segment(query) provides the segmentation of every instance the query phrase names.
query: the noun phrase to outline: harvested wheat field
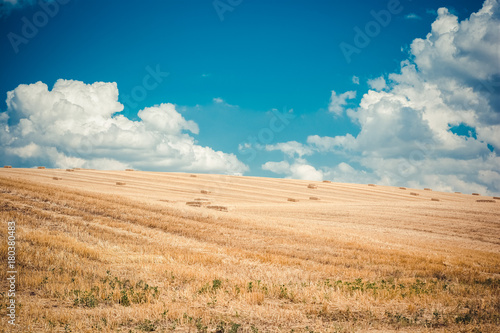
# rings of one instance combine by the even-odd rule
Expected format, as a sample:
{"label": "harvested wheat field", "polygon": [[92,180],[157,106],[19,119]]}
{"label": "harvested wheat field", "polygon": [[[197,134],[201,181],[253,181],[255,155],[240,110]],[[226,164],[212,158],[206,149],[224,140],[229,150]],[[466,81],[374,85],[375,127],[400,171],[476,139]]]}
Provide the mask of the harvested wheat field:
{"label": "harvested wheat field", "polygon": [[[33,169],[0,168],[1,253],[3,262],[7,261],[7,221],[16,221],[17,306],[16,332],[334,332],[498,332],[500,325],[500,202],[486,196],[479,203],[476,196],[408,188],[414,195],[395,187],[316,182],[317,188],[309,188],[310,181],[215,175],[116,171]],[[5,313],[7,273],[2,269],[2,332],[10,329]],[[200,203],[200,192],[209,194],[210,207]],[[119,181],[127,186],[116,186]]]}

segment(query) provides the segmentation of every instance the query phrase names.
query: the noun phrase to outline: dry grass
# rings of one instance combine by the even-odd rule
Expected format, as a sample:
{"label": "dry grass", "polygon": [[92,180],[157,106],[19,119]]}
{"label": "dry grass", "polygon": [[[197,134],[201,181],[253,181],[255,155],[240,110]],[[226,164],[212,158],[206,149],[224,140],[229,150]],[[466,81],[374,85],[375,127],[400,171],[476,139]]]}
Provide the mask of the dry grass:
{"label": "dry grass", "polygon": [[[427,332],[499,332],[500,325],[500,205],[476,204],[475,198],[433,191],[433,197],[442,200],[438,206],[428,200],[411,200],[392,187],[378,186],[376,191],[363,185],[335,183],[334,190],[320,188],[321,202],[304,201],[290,206],[283,198],[300,194],[308,183],[303,181],[231,177],[211,181],[203,177],[190,181],[176,174],[91,171],[64,174],[65,182],[52,182],[52,175],[59,176],[65,171],[52,171],[51,177],[31,169],[0,169],[0,253],[5,264],[7,253],[7,221],[16,220],[18,286],[18,326],[11,329],[4,314],[1,318],[3,331],[12,332],[189,332]],[[216,185],[218,204],[232,207],[230,212],[192,208],[185,205],[200,188]],[[2,284],[1,304],[6,304],[6,272],[4,268],[0,273]],[[109,178],[135,183],[133,187],[116,188]]]}

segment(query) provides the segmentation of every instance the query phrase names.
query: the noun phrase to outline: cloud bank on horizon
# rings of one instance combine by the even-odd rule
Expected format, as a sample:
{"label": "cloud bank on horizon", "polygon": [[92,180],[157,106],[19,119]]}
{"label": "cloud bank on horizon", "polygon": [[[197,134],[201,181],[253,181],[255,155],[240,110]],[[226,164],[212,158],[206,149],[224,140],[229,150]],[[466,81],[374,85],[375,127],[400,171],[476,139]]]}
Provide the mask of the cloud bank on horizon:
{"label": "cloud bank on horizon", "polygon": [[[133,121],[117,113],[123,110],[123,105],[118,102],[118,91],[116,83],[97,82],[92,84],[62,79],[56,82],[51,92],[43,82],[27,85],[20,85],[15,90],[8,92],[7,102],[8,110],[0,115],[0,139],[4,147],[2,159],[6,160],[13,156],[22,160],[29,160],[32,164],[61,168],[77,167],[103,169],[116,169],[133,168],[158,171],[171,170],[193,172],[209,172],[231,174],[241,174],[249,169],[232,154],[228,154],[198,145],[193,137],[187,133],[198,134],[199,128],[195,122],[186,120],[176,109],[174,105],[169,103],[146,108],[138,112],[139,121]],[[7,123],[10,117],[11,126]]]}
{"label": "cloud bank on horizon", "polygon": [[[261,165],[262,169],[284,177],[314,180],[328,179],[340,182],[369,183],[415,187],[431,187],[435,190],[492,193],[500,193],[500,159],[497,154],[500,147],[500,10],[498,0],[486,0],[481,10],[461,22],[445,8],[441,8],[426,37],[413,40],[407,60],[403,61],[399,72],[377,77],[366,82],[371,89],[363,95],[359,104],[353,107],[351,101],[360,93],[353,90],[331,93],[328,109],[333,118],[346,117],[359,126],[359,134],[348,133],[333,137],[310,134],[305,142],[292,141],[269,144],[258,148],[268,154],[281,150],[284,159],[276,161],[269,160]],[[220,151],[198,144],[194,137],[200,130],[198,124],[191,120],[186,120],[175,105],[167,103],[144,108],[137,113],[139,121],[133,121],[120,114],[124,106],[118,102],[118,84],[98,82],[88,84],[78,81],[60,79],[51,89],[43,82],[19,86],[7,94],[7,110],[0,114],[0,158],[13,164],[27,164],[61,168],[74,167],[105,169],[134,168],[144,170],[244,174],[252,171],[235,154]],[[328,154],[338,156],[343,161],[335,165],[319,165],[311,160]],[[457,134],[456,128],[470,129],[470,135]],[[215,97],[213,103],[226,104],[222,98]],[[352,82],[359,86],[359,77],[352,75]]]}
{"label": "cloud bank on horizon", "polygon": [[[287,177],[317,180],[324,178],[347,182],[374,182],[387,185],[405,184],[411,187],[432,187],[439,190],[471,192],[500,193],[500,159],[496,153],[500,148],[500,12],[498,0],[487,0],[480,11],[471,15],[469,19],[459,22],[457,17],[444,8],[438,10],[438,15],[425,39],[417,38],[412,42],[409,58],[401,63],[401,72],[387,75],[387,82],[384,76],[367,81],[371,88],[363,97],[357,108],[344,110],[346,99],[355,96],[354,90],[339,94],[333,92],[329,109],[335,116],[345,115],[360,126],[360,133],[355,137],[350,134],[333,137],[311,135],[303,145],[295,142],[274,144],[271,150],[280,147],[289,160],[265,163],[262,168]],[[304,152],[320,154],[339,154],[345,161],[335,166],[312,166],[303,158]],[[459,125],[473,130],[475,135],[459,135],[451,130]],[[296,157],[290,158],[294,150]]]}

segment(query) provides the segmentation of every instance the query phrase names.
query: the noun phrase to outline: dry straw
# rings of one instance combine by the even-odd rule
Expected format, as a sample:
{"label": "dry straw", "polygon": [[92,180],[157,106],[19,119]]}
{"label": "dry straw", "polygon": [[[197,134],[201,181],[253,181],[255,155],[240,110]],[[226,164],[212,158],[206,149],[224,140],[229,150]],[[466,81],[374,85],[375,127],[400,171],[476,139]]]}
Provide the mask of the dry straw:
{"label": "dry straw", "polygon": [[496,202],[495,200],[487,199],[478,199],[480,200],[476,200],[476,202],[490,202],[494,203]]}
{"label": "dry straw", "polygon": [[209,201],[209,199],[203,198],[195,198],[194,201]]}
{"label": "dry straw", "polygon": [[327,180],[323,180],[323,183],[331,183],[331,181]]}
{"label": "dry straw", "polygon": [[197,177],[197,175],[191,174],[190,177]]}
{"label": "dry straw", "polygon": [[405,187],[399,187],[399,189],[403,190],[407,190],[406,189]]}
{"label": "dry straw", "polygon": [[313,200],[321,200],[317,197],[311,197],[308,199]]}
{"label": "dry straw", "polygon": [[428,191],[432,191],[432,189],[428,188],[424,188],[424,190]]}
{"label": "dry straw", "polygon": [[206,201],[189,201],[191,202],[186,202],[186,205],[191,206],[199,207],[204,206],[210,205],[210,202]]}
{"label": "dry straw", "polygon": [[76,170],[72,169],[66,169],[66,171],[74,172]]}
{"label": "dry straw", "polygon": [[126,185],[126,183],[124,182],[116,182],[116,185]]}
{"label": "dry straw", "polygon": [[410,192],[410,195],[417,196],[420,194],[414,192]]}
{"label": "dry straw", "polygon": [[431,201],[441,201],[439,199],[435,198],[431,198]]}
{"label": "dry straw", "polygon": [[318,186],[314,184],[310,184],[309,183],[308,188],[313,189],[317,189],[318,187]]}
{"label": "dry straw", "polygon": [[207,190],[201,190],[201,193],[204,194],[210,194],[211,192]]}
{"label": "dry straw", "polygon": [[472,193],[472,195],[476,196],[480,196],[480,194],[478,193]]}
{"label": "dry straw", "polygon": [[134,169],[125,169],[125,171],[134,171]]}
{"label": "dry straw", "polygon": [[293,202],[297,202],[300,200],[292,198],[288,198],[287,201]]}
{"label": "dry straw", "polygon": [[375,184],[368,184],[368,186],[375,186]]}
{"label": "dry straw", "polygon": [[37,169],[45,169],[45,167],[44,166],[41,166],[37,167]]}
{"label": "dry straw", "polygon": [[4,168],[11,168],[13,167],[9,165],[5,165]]}
{"label": "dry straw", "polygon": [[58,177],[53,177],[53,180],[62,180],[62,178]]}
{"label": "dry straw", "polygon": [[455,192],[455,194],[461,194],[461,192]]}
{"label": "dry straw", "polygon": [[493,199],[500,200],[500,197],[493,197]]}
{"label": "dry straw", "polygon": [[220,211],[224,211],[227,212],[228,210],[228,208],[224,206],[210,205],[212,206],[207,206],[207,208]]}

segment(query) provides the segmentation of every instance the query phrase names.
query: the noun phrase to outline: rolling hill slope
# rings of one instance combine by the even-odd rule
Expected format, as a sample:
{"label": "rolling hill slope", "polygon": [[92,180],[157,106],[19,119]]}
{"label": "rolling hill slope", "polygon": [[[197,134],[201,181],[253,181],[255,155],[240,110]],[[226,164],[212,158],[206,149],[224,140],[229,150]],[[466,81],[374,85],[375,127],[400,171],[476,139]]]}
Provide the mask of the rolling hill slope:
{"label": "rolling hill slope", "polygon": [[[322,331],[470,331],[495,332],[500,326],[500,200],[482,196],[393,187],[234,176],[128,171],[21,169],[0,169],[0,211],[2,239],[7,239],[7,221],[16,221],[18,280],[18,332],[61,331],[86,332],[101,331],[205,331],[209,332]],[[5,240],[0,247],[3,260],[7,257],[7,245]],[[8,301],[4,293],[2,305]]]}

